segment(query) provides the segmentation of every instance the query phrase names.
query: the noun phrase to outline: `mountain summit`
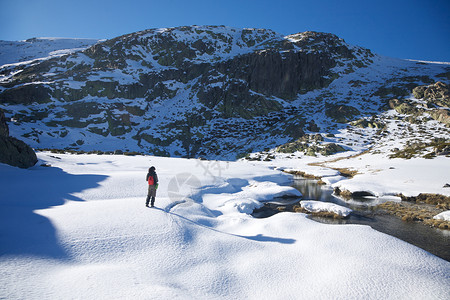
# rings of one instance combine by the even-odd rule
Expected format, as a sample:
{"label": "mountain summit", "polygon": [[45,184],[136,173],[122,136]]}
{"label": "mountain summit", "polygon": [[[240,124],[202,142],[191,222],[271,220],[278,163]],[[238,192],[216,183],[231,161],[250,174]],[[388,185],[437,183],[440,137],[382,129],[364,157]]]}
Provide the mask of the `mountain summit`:
{"label": "mountain summit", "polygon": [[222,26],[190,26],[146,30],[91,44],[47,58],[12,64],[4,64],[0,68],[0,107],[15,121],[10,126],[11,133],[25,140],[34,147],[111,151],[116,150],[135,151],[158,155],[231,159],[246,153],[274,147],[319,133],[330,138],[326,142],[335,142],[351,148],[350,144],[331,137],[347,127],[349,122],[367,118],[376,118],[386,110],[390,99],[406,97],[411,94],[412,88],[448,78],[449,66],[393,59],[378,56],[363,48],[349,45],[332,33],[306,32],[285,36],[267,29],[241,29]]}

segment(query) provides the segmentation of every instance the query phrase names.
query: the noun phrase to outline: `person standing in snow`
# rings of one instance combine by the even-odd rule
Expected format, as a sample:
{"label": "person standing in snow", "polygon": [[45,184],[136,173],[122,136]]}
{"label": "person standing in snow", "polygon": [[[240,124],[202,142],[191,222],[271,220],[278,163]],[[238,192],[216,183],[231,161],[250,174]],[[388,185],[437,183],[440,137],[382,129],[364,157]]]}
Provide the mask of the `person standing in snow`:
{"label": "person standing in snow", "polygon": [[155,170],[156,170],[154,166],[153,166],[151,167],[150,167],[146,177],[146,181],[148,182],[148,194],[146,200],[146,207],[148,207],[150,199],[151,199],[151,207],[154,207],[155,198],[156,194],[156,191],[158,187],[158,177]]}

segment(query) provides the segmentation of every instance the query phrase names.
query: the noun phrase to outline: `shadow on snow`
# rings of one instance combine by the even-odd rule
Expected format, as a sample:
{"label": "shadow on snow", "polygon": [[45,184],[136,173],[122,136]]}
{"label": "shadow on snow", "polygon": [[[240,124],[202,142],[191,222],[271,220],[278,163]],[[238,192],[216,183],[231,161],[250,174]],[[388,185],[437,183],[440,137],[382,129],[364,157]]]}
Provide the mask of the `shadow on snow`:
{"label": "shadow on snow", "polygon": [[175,213],[171,211],[167,211],[161,208],[157,208],[155,209],[163,211],[173,216],[175,216],[183,220],[193,224],[215,232],[228,235],[260,242],[275,242],[283,244],[293,244],[297,241],[294,239],[265,236],[262,234],[258,234],[254,236],[247,236],[229,233],[215,229],[214,228],[200,223],[192,220],[179,214]]}
{"label": "shadow on snow", "polygon": [[53,168],[36,167],[26,170],[0,165],[0,188],[1,192],[0,205],[0,256],[9,255],[28,255],[64,259],[68,259],[68,254],[58,242],[56,228],[49,219],[35,212],[36,210],[48,208],[64,204],[66,200],[83,201],[82,199],[73,196],[72,194],[88,189],[98,187],[100,182],[108,177],[101,175],[77,175],[69,174],[58,168]]}

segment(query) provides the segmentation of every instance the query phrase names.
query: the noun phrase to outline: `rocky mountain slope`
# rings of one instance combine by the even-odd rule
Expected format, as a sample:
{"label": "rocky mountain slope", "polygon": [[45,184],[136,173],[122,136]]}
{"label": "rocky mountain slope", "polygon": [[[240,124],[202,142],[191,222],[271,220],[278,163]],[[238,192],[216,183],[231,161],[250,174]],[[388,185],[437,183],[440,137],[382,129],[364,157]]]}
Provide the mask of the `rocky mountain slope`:
{"label": "rocky mountain slope", "polygon": [[[0,106],[13,121],[10,125],[11,133],[37,148],[114,151],[136,151],[156,155],[234,159],[247,153],[280,146],[279,150],[286,152],[298,150],[314,155],[318,153],[327,154],[346,149],[363,149],[371,147],[380,151],[400,151],[418,139],[426,139],[423,149],[428,149],[434,143],[448,143],[448,99],[448,94],[435,92],[431,98],[411,92],[420,85],[425,92],[430,84],[440,81],[441,88],[448,89],[450,65],[393,59],[375,55],[370,50],[350,45],[333,34],[307,32],[284,36],[266,29],[240,29],[221,26],[192,26],[146,30],[99,42],[83,50],[76,49],[59,56],[12,64],[8,61],[0,61]],[[384,150],[390,141],[402,141],[402,146],[396,145]]]}

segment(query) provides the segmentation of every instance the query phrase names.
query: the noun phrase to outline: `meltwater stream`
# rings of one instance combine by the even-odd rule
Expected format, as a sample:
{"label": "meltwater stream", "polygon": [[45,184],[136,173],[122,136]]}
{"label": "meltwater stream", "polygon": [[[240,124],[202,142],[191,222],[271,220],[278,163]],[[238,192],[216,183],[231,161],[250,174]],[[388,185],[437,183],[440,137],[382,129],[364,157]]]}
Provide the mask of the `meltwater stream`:
{"label": "meltwater stream", "polygon": [[253,212],[253,216],[259,218],[269,217],[279,212],[279,206],[284,207],[286,211],[292,210],[292,206],[296,204],[301,200],[314,200],[335,203],[339,205],[351,208],[353,212],[347,219],[334,219],[310,216],[308,217],[319,222],[331,224],[356,224],[369,225],[374,229],[390,235],[412,244],[448,261],[450,261],[450,231],[437,229],[415,222],[406,222],[397,217],[383,213],[375,208],[375,205],[379,204],[378,200],[365,198],[353,199],[346,201],[333,196],[333,191],[331,187],[318,185],[316,180],[306,179],[296,175],[292,186],[299,190],[303,195],[302,199],[297,199],[281,200],[265,203],[264,207],[258,209]]}

